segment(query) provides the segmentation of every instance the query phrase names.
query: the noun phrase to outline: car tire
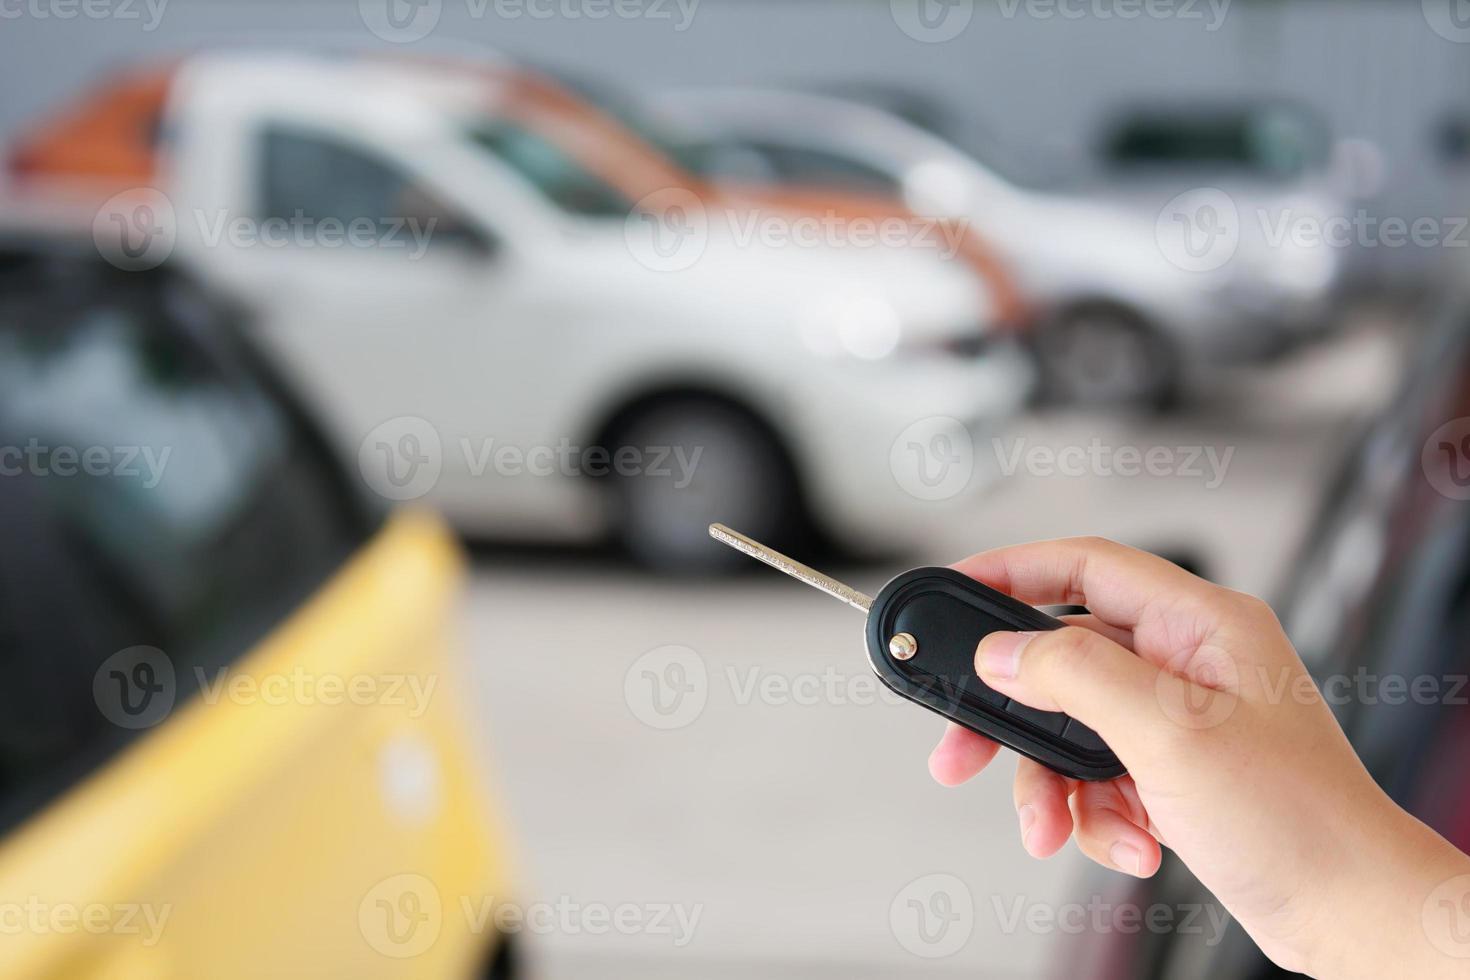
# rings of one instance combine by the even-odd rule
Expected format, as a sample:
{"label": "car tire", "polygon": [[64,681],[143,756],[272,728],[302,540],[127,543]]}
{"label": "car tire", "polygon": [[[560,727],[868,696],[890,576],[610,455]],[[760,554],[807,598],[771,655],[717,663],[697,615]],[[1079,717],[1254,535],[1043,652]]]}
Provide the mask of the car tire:
{"label": "car tire", "polygon": [[746,411],[720,400],[682,397],[660,400],[637,409],[616,426],[607,446],[615,460],[620,449],[647,464],[647,472],[608,473],[615,535],[623,550],[641,565],[663,573],[718,573],[739,566],[740,556],[707,536],[710,522],[726,523],[777,548],[798,547],[806,528],[792,464],[769,428]]}
{"label": "car tire", "polygon": [[1139,407],[1160,410],[1170,407],[1177,401],[1180,379],[1179,362],[1172,345],[1143,319],[1125,308],[1098,304],[1069,309],[1043,324],[1037,333],[1036,346],[1044,390],[1049,401],[1065,405]]}

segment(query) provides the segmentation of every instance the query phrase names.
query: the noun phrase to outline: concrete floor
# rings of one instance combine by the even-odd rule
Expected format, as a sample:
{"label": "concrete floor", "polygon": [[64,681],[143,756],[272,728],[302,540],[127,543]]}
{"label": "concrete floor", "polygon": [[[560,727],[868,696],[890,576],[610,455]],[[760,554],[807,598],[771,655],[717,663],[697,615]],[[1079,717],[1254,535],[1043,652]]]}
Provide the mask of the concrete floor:
{"label": "concrete floor", "polygon": [[[466,609],[467,641],[476,665],[498,788],[516,831],[522,863],[522,902],[637,906],[648,923],[662,906],[700,914],[687,944],[662,928],[598,935],[578,923],[523,937],[537,977],[882,977],[915,974],[1008,977],[1048,976],[1061,938],[1053,929],[1014,924],[1016,911],[1084,900],[1096,885],[1074,848],[1039,864],[1021,851],[1011,799],[1011,756],[965,787],[947,791],[930,782],[924,762],[942,726],[936,717],[877,693],[862,652],[861,615],[764,569],[721,582],[675,582],[648,577],[607,558],[550,553],[498,555],[492,550],[477,561]],[[968,521],[932,530],[911,563],[942,563],[999,542],[1094,532],[1162,551],[1188,550],[1219,582],[1268,595],[1275,588],[1349,432],[1391,390],[1404,340],[1380,326],[1361,330],[1268,369],[1228,377],[1187,412],[1159,420],[1054,412],[1021,419],[1010,436],[1034,445],[1085,444],[1235,447],[1225,479],[1213,490],[1201,478],[1018,475],[1005,479]],[[693,694],[669,717],[651,711],[644,676],[680,669]],[[874,590],[902,564],[837,570],[857,587]],[[948,931],[919,932],[918,909],[947,914]]]}

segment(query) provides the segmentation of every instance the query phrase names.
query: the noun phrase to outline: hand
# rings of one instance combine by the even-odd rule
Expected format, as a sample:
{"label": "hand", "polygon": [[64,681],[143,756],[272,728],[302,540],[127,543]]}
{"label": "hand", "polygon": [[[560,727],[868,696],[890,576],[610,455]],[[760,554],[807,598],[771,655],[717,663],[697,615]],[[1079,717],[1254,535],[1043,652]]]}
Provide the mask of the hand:
{"label": "hand", "polygon": [[[1145,878],[1159,869],[1162,845],[1170,847],[1276,963],[1322,976],[1445,975],[1468,964],[1449,960],[1427,940],[1420,910],[1435,885],[1470,870],[1470,860],[1393,804],[1367,774],[1267,604],[1207,582],[1153,555],[1099,539],[1070,539],[1006,548],[976,555],[953,566],[978,580],[1031,604],[1085,604],[1090,615],[1069,617],[1067,628],[1048,632],[990,634],[977,647],[976,668],[986,684],[1037,709],[1063,711],[1097,731],[1127,766],[1129,775],[1107,782],[1071,781],[1025,758],[1019,760],[1013,791],[1024,848],[1035,857],[1051,856],[1074,834],[1083,853],[1106,867]],[[929,760],[931,772],[940,783],[954,786],[981,771],[998,752],[995,742],[952,724]]]}

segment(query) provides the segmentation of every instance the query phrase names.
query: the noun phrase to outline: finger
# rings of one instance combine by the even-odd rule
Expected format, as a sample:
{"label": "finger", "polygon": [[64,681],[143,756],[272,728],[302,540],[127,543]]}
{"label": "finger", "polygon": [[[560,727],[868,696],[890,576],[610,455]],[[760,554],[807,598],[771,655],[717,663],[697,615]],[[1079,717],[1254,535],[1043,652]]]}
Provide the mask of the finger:
{"label": "finger", "polygon": [[982,680],[997,691],[1040,710],[1064,712],[1096,731],[1126,763],[1159,741],[1155,736],[1169,723],[1162,707],[1164,698],[1176,699],[1167,703],[1183,703],[1188,681],[1159,669],[1101,634],[1074,625],[1056,630],[1022,633],[1000,631],[986,635],[977,647],[976,668]]}
{"label": "finger", "polygon": [[1066,842],[1072,833],[1073,819],[1068,805],[1069,783],[1062,776],[1025,757],[1019,757],[1013,791],[1023,846],[1032,857],[1044,858],[1056,853]]}
{"label": "finger", "polygon": [[945,786],[956,786],[968,780],[984,769],[997,754],[999,747],[997,743],[954,723],[949,723],[939,743],[930,755],[928,763],[930,773],[936,781]]}
{"label": "finger", "polygon": [[1208,612],[1206,600],[1219,588],[1157,556],[1099,538],[1068,538],[994,549],[957,562],[953,567],[988,585],[1031,604],[1082,604],[1102,620],[1119,628],[1132,629],[1147,619],[1146,613],[1163,609],[1191,611],[1202,620]]}
{"label": "finger", "polygon": [[1058,617],[1063,622],[1068,624],[1082,627],[1101,634],[1116,643],[1130,650],[1134,650],[1134,640],[1131,630],[1119,628],[1105,622],[1091,614],[1070,614]]}
{"label": "finger", "polygon": [[1115,782],[1081,783],[1072,799],[1076,839],[1082,852],[1101,865],[1141,878],[1149,877],[1158,870],[1162,856],[1158,841],[1137,820],[1141,815],[1135,813]]}

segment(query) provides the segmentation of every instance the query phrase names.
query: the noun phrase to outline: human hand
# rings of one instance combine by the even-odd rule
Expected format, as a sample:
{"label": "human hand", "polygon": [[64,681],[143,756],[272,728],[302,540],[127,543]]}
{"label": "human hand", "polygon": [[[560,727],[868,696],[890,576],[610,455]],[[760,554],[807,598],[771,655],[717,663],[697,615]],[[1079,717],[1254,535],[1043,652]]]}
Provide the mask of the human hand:
{"label": "human hand", "polygon": [[[1099,539],[1068,539],[993,550],[956,563],[956,569],[1030,604],[1085,604],[1090,614],[1068,618],[1069,627],[1049,632],[988,634],[977,648],[976,669],[988,685],[1035,708],[1065,712],[1098,732],[1128,768],[1129,775],[1103,783],[1070,780],[1022,757],[1013,785],[1023,845],[1032,856],[1049,857],[1075,835],[1082,853],[1104,866],[1145,878],[1159,869],[1162,845],[1171,847],[1274,961],[1288,969],[1328,976],[1391,975],[1419,962],[1423,977],[1451,967],[1426,941],[1420,911],[1426,896],[1448,876],[1470,870],[1470,860],[1393,804],[1364,769],[1273,614],[1261,600],[1211,584],[1151,554]],[[944,785],[957,785],[985,768],[999,748],[984,737],[952,724],[930,758],[931,773]],[[1384,909],[1404,909],[1401,922]]]}

